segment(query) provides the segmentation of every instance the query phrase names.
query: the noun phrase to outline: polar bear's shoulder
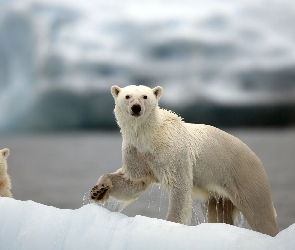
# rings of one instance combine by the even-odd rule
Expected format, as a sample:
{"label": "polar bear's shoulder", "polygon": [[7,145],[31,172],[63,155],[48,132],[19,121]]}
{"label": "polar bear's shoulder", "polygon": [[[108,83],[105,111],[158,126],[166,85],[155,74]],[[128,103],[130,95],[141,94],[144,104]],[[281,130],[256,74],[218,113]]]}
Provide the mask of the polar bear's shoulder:
{"label": "polar bear's shoulder", "polygon": [[161,107],[160,111],[161,117],[164,122],[170,121],[173,122],[171,121],[179,122],[183,122],[183,121],[182,117],[181,117],[174,112],[169,110],[163,109]]}

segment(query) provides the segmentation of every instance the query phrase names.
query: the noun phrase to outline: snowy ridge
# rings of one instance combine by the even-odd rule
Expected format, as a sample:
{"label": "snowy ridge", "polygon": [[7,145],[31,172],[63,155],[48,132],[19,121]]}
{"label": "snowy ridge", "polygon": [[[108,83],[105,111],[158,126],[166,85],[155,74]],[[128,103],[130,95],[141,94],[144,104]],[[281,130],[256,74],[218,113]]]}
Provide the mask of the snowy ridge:
{"label": "snowy ridge", "polygon": [[0,197],[0,249],[80,249],[162,249],[221,249],[254,249],[259,250],[266,249],[268,250],[273,249],[277,250],[292,249],[295,244],[295,223],[281,232],[274,238],[249,230],[224,224],[202,224],[194,227],[190,227],[158,219],[149,218],[141,216],[128,217],[119,213],[109,211],[95,204],[89,204],[75,210],[61,209],[44,205],[31,201],[22,201]]}

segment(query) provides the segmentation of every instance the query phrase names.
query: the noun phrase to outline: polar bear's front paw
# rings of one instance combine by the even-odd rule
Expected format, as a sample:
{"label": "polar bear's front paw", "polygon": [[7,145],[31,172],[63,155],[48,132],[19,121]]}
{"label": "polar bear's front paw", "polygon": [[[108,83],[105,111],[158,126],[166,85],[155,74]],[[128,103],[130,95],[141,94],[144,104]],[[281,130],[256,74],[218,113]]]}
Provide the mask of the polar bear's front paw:
{"label": "polar bear's front paw", "polygon": [[99,201],[103,200],[103,199],[105,195],[109,189],[109,186],[108,186],[104,184],[98,184],[100,185],[95,185],[90,192],[90,197],[92,200]]}
{"label": "polar bear's front paw", "polygon": [[96,185],[91,189],[90,193],[90,197],[94,202],[100,201],[102,202],[108,199],[109,197],[110,190],[112,186],[112,183],[108,175],[103,175],[98,181],[97,185]]}

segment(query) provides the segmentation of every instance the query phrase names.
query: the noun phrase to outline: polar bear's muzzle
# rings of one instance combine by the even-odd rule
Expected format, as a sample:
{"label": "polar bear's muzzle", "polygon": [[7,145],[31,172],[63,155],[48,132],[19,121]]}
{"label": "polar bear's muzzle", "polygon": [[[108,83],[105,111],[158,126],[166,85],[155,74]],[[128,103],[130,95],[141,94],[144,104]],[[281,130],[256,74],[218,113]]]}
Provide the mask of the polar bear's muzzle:
{"label": "polar bear's muzzle", "polygon": [[131,115],[134,116],[140,116],[141,114],[140,115],[141,111],[141,106],[138,104],[134,104],[131,108],[131,112],[132,110]]}

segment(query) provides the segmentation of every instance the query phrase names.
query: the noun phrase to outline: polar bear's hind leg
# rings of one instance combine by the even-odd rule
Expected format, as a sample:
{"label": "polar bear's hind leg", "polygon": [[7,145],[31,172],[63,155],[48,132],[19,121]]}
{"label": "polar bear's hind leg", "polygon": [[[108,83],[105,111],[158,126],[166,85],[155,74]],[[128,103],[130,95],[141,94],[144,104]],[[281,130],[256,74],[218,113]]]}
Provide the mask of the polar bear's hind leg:
{"label": "polar bear's hind leg", "polygon": [[[242,212],[246,219],[249,224],[254,231],[257,231],[274,237],[279,233],[276,221],[276,214],[272,204],[271,199],[269,202],[263,201],[258,202],[253,200],[244,204],[238,209]],[[256,204],[259,203],[259,205]]]}
{"label": "polar bear's hind leg", "polygon": [[211,196],[204,205],[205,206],[204,211],[205,216],[207,217],[207,221],[210,223],[224,223],[232,225],[234,224],[234,218],[236,214],[236,209],[232,202],[228,198]]}

